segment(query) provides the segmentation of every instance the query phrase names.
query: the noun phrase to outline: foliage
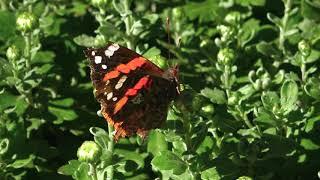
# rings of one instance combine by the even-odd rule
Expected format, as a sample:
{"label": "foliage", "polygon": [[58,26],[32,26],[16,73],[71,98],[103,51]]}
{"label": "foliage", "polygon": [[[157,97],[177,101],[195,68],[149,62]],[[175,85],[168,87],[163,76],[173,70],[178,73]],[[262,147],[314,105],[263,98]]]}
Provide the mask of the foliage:
{"label": "foliage", "polygon": [[[315,179],[319,176],[320,164],[319,158],[320,94],[320,3],[315,0],[284,0],[280,1],[262,0],[207,0],[197,1],[175,0],[134,1],[130,0],[54,1],[26,0],[17,1],[8,0],[0,3],[0,179],[79,179],[83,180],[124,179]],[[182,93],[169,110],[167,120],[163,128],[152,131],[145,140],[135,136],[122,139],[117,143],[113,141],[112,128],[96,113],[100,106],[94,99],[86,60],[82,52],[85,47],[102,46],[108,41],[114,41],[138,52],[163,67],[167,64],[179,64]]]}

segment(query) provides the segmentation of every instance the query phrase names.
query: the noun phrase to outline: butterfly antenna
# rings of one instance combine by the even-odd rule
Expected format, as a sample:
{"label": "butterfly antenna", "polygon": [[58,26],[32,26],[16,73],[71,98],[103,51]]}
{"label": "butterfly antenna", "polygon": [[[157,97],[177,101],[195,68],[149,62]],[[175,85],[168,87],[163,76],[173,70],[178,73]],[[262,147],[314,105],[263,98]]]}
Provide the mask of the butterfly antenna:
{"label": "butterfly antenna", "polygon": [[[169,46],[171,44],[170,41],[170,35],[171,37],[170,32],[170,19],[168,16],[166,19],[166,27],[167,35],[167,39]],[[171,57],[171,53],[169,48],[168,50],[168,58],[170,61]],[[168,62],[167,63],[168,65]]]}

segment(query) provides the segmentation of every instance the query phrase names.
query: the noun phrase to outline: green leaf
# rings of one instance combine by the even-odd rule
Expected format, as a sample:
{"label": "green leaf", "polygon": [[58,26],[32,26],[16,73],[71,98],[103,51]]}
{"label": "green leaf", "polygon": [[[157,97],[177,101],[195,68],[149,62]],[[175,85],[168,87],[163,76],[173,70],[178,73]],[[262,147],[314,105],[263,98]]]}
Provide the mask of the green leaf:
{"label": "green leaf", "polygon": [[213,90],[209,88],[203,88],[205,89],[201,90],[201,94],[206,97],[210,99],[211,102],[218,104],[225,104],[227,101],[226,97],[225,92],[216,88],[213,89]]}
{"label": "green leaf", "polygon": [[73,39],[76,44],[80,46],[89,47],[94,47],[95,45],[95,39],[94,37],[83,34],[81,35],[80,35],[76,37]]}
{"label": "green leaf", "polygon": [[187,164],[176,155],[173,153],[169,151],[164,151],[159,154],[160,155],[155,156],[151,162],[153,168],[154,168],[160,171],[165,170],[172,170],[173,174],[179,175],[185,172],[187,168]]}
{"label": "green leaf", "polygon": [[293,110],[296,106],[296,105],[298,98],[298,87],[295,81],[291,80],[286,80],[288,81],[285,81],[281,88],[281,96],[280,100],[281,104],[281,109],[286,113],[284,114],[288,113]]}
{"label": "green leaf", "polygon": [[0,112],[1,112],[10,107],[14,107],[16,104],[17,96],[15,96],[7,92],[3,92],[5,93],[0,94]]}
{"label": "green leaf", "polygon": [[9,139],[5,138],[6,139],[0,139],[0,157],[8,151],[10,141],[9,143]]}
{"label": "green leaf", "polygon": [[314,129],[315,127],[315,123],[319,122],[317,123],[319,123],[320,119],[320,116],[315,116],[317,117],[314,117],[310,119],[308,119],[305,127],[305,131],[308,133]]}
{"label": "green leaf", "polygon": [[143,168],[145,165],[144,160],[146,156],[145,154],[132,151],[123,149],[115,149],[114,153],[120,156],[121,157],[122,157],[126,160],[130,160],[136,163],[139,166],[136,168],[140,169],[138,168]]}
{"label": "green leaf", "polygon": [[308,139],[301,139],[300,145],[305,149],[308,150],[316,150],[320,149],[320,145],[314,143],[312,140]]}
{"label": "green leaf", "polygon": [[167,150],[168,146],[168,143],[166,142],[165,135],[162,133],[156,130],[152,131],[151,131],[148,137],[147,152],[151,153],[154,156],[158,155],[161,151],[163,151]]}
{"label": "green leaf", "polygon": [[204,180],[217,180],[221,179],[221,175],[220,177],[219,173],[215,167],[213,167],[208,169],[207,169],[203,171],[199,174],[201,174],[201,179]]}
{"label": "green leaf", "polygon": [[315,2],[313,2],[309,0],[302,0],[301,5],[301,13],[303,17],[314,20],[315,21],[320,21],[320,6]]}
{"label": "green leaf", "polygon": [[74,103],[74,99],[70,98],[66,98],[62,99],[57,99],[50,101],[50,104],[57,106],[64,107],[71,107]]}
{"label": "green leaf", "polygon": [[212,149],[214,142],[213,138],[209,136],[206,136],[205,138],[199,146],[196,151],[199,154],[205,153],[210,151]]}
{"label": "green leaf", "polygon": [[19,169],[24,167],[33,166],[33,161],[35,158],[35,157],[32,153],[28,158],[24,159],[18,159],[16,160],[12,163],[7,166],[9,167],[13,167],[11,168]]}
{"label": "green leaf", "polygon": [[33,58],[31,62],[33,64],[41,64],[52,63],[54,62],[55,54],[54,52],[50,51],[41,51],[37,52],[35,56]]}
{"label": "green leaf", "polygon": [[143,54],[143,56],[149,59],[150,58],[160,55],[161,53],[160,49],[156,48],[157,47],[153,47],[149,49],[148,50],[148,51]]}
{"label": "green leaf", "polygon": [[221,9],[218,7],[219,1],[215,0],[207,0],[199,3],[195,3],[191,2],[184,6],[183,9],[187,16],[192,20],[199,18],[199,21],[202,22],[207,22],[212,21],[218,16]]}
{"label": "green leaf", "polygon": [[272,22],[279,27],[282,27],[282,22],[280,18],[276,16],[271,13],[267,13],[267,18]]}
{"label": "green leaf", "polygon": [[261,42],[256,45],[257,51],[261,53],[266,56],[272,56],[270,57],[274,56],[279,55],[279,54],[278,50],[271,44],[263,41]]}
{"label": "green leaf", "polygon": [[57,107],[49,106],[48,108],[49,112],[56,116],[57,119],[55,120],[54,121],[55,124],[60,124],[64,122],[62,121],[70,121],[75,120],[78,116],[74,110],[70,109],[61,108]]}
{"label": "green leaf", "polygon": [[9,38],[14,36],[15,32],[15,26],[16,22],[15,21],[15,17],[13,12],[5,11],[0,11],[0,22],[1,26],[0,31],[0,40],[3,41],[7,41]]}
{"label": "green leaf", "polygon": [[258,124],[263,125],[267,125],[275,127],[279,124],[278,123],[274,115],[269,111],[263,108],[261,108],[260,110],[259,108],[258,114],[255,120]]}
{"label": "green leaf", "polygon": [[73,175],[74,173],[79,167],[81,163],[80,161],[76,160],[71,160],[67,162],[69,163],[65,165],[60,167],[58,170],[59,175],[60,174],[67,175]]}
{"label": "green leaf", "polygon": [[264,92],[261,97],[261,98],[263,105],[267,110],[272,111],[273,107],[278,104],[280,103],[280,99],[276,92],[272,92],[268,91],[270,92]]}
{"label": "green leaf", "polygon": [[309,78],[307,83],[306,84],[304,88],[306,93],[310,96],[317,100],[320,100],[320,79],[312,77],[310,78]]}
{"label": "green leaf", "polygon": [[36,69],[36,73],[40,75],[44,75],[50,71],[50,70],[55,66],[51,64],[45,64],[40,67]]}
{"label": "green leaf", "polygon": [[102,147],[104,149],[108,149],[109,136],[108,136],[107,132],[104,132],[106,131],[102,129],[97,127],[91,127],[89,131],[90,131],[90,133],[94,135],[94,139],[96,143]]}
{"label": "green leaf", "polygon": [[90,172],[90,168],[89,164],[85,163],[81,163],[78,168],[76,172],[73,174],[73,178],[74,178],[78,180],[92,180],[92,179],[89,172]]}

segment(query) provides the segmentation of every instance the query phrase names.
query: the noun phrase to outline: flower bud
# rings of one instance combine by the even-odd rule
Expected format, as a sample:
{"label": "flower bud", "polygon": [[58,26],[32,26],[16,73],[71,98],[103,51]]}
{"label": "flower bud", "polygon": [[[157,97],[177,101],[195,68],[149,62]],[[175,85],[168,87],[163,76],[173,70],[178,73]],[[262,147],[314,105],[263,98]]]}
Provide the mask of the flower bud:
{"label": "flower bud", "polygon": [[309,43],[305,40],[303,40],[298,43],[298,48],[300,52],[304,57],[308,57],[309,56],[311,52],[311,48]]}
{"label": "flower bud", "polygon": [[96,162],[100,156],[101,154],[101,149],[99,145],[98,145],[93,141],[85,141],[78,149],[77,154],[78,158],[80,161],[91,162]]}
{"label": "flower bud", "polygon": [[226,15],[224,20],[228,23],[234,25],[240,24],[239,23],[241,19],[241,14],[239,12],[235,11],[233,12],[232,12]]}
{"label": "flower bud", "polygon": [[231,40],[235,37],[236,32],[235,31],[232,27],[223,25],[219,25],[218,27],[217,25],[217,29],[220,31],[221,37],[221,41],[224,42]]}
{"label": "flower bud", "polygon": [[25,32],[29,32],[33,30],[37,27],[38,22],[36,17],[32,14],[27,12],[25,12],[21,14],[17,17],[16,23],[17,27],[18,30],[25,33]]}
{"label": "flower bud", "polygon": [[108,4],[108,0],[91,0],[92,5],[98,8],[103,8]]}
{"label": "flower bud", "polygon": [[218,53],[217,58],[218,58],[218,62],[219,64],[228,65],[232,65],[234,62],[235,58],[235,54],[233,50],[229,48],[223,48],[225,49],[221,49]]}
{"label": "flower bud", "polygon": [[6,55],[9,60],[14,60],[12,61],[19,59],[20,55],[20,52],[18,48],[14,45],[10,46],[7,50]]}

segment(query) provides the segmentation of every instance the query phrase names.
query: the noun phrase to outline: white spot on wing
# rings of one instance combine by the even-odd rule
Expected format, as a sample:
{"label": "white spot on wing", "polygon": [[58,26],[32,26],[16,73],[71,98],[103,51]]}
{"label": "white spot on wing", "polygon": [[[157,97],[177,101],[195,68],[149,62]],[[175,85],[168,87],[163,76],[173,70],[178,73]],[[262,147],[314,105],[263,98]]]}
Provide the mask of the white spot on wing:
{"label": "white spot on wing", "polygon": [[110,100],[113,96],[113,92],[111,92],[107,94],[107,100]]}
{"label": "white spot on wing", "polygon": [[120,89],[122,87],[123,83],[122,82],[118,82],[115,87],[115,89]]}
{"label": "white spot on wing", "polygon": [[115,97],[111,100],[116,101],[117,101],[117,97]]}
{"label": "white spot on wing", "polygon": [[95,56],[95,60],[94,60],[96,64],[100,64],[102,60],[102,57],[100,56]]}
{"label": "white spot on wing", "polygon": [[120,79],[118,83],[120,82],[124,83],[126,81],[127,77],[126,75],[123,75]]}
{"label": "white spot on wing", "polygon": [[106,50],[105,51],[105,55],[110,58],[114,53],[115,52],[108,49]]}
{"label": "white spot on wing", "polygon": [[117,44],[115,43],[111,45],[108,47],[108,50],[113,51],[113,52],[119,49],[121,47]]}
{"label": "white spot on wing", "polygon": [[110,82],[110,80],[107,80],[105,84],[107,86]]}
{"label": "white spot on wing", "polygon": [[107,65],[103,64],[102,67],[102,69],[107,69]]}
{"label": "white spot on wing", "polygon": [[95,56],[95,51],[92,51],[91,54],[93,56]]}

